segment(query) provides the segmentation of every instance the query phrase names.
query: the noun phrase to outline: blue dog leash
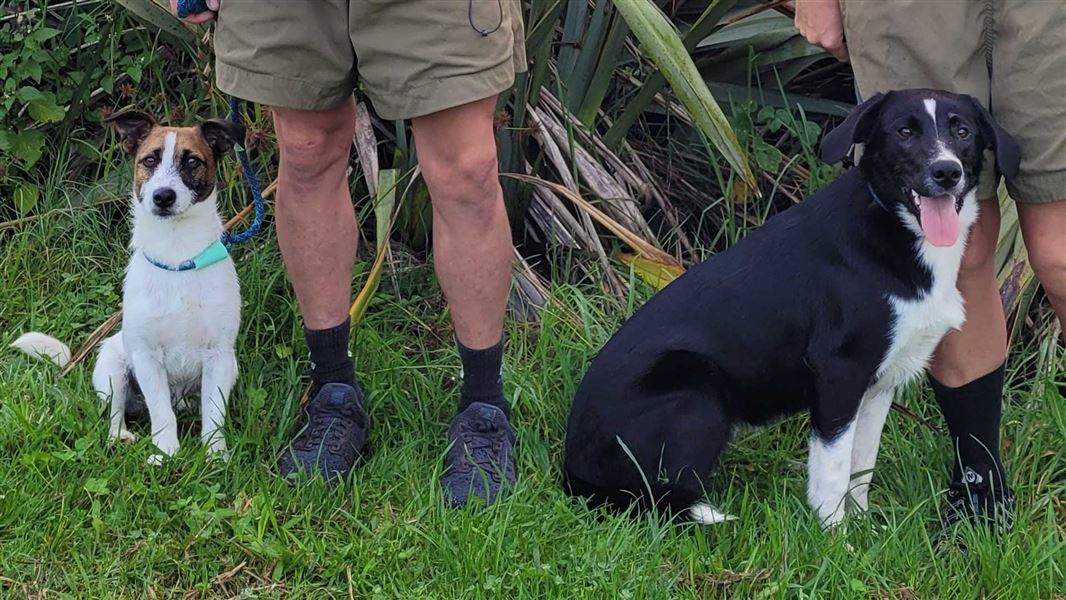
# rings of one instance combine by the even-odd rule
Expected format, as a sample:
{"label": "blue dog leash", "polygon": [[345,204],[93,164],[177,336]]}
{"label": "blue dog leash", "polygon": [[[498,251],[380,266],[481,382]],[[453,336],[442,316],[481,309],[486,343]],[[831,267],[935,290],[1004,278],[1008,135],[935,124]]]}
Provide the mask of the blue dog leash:
{"label": "blue dog leash", "polygon": [[[224,232],[221,240],[222,244],[228,247],[242,243],[250,239],[260,231],[265,214],[265,209],[260,184],[246,151],[241,144],[236,144],[235,149],[252,197],[254,212],[253,222],[245,231],[235,234]],[[230,96],[229,101],[229,118],[233,123],[241,124],[241,119],[239,111],[237,98]]]}
{"label": "blue dog leash", "polygon": [[205,12],[210,12],[206,4],[206,0],[178,0],[177,5],[177,16],[180,18],[185,18],[190,15]]}

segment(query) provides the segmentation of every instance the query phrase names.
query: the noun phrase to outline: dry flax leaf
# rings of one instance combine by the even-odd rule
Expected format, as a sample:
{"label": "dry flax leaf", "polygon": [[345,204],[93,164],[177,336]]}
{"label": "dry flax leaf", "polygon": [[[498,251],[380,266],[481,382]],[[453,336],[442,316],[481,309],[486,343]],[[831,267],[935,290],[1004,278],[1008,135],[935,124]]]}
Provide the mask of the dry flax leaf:
{"label": "dry flax leaf", "polygon": [[364,102],[358,102],[356,110],[356,129],[353,136],[353,140],[369,191],[371,197],[378,198],[378,181],[379,167],[377,149],[377,141],[373,128],[368,110]]}

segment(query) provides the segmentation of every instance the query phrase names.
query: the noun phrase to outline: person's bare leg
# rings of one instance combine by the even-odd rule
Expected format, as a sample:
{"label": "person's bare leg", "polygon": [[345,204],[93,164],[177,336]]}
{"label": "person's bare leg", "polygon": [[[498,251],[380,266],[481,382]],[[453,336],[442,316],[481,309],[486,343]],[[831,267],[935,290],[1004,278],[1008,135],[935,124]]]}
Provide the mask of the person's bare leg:
{"label": "person's bare leg", "polygon": [[1013,502],[1000,456],[1000,431],[1006,350],[1006,326],[994,268],[994,260],[1000,225],[998,201],[990,199],[981,202],[981,215],[970,236],[957,283],[965,303],[966,320],[961,330],[950,333],[938,347],[931,370],[930,382],[952,439],[952,474],[943,525],[949,527],[958,521],[981,518],[1004,530],[1011,528]]}
{"label": "person's bare leg", "polygon": [[931,373],[936,380],[948,387],[960,387],[994,370],[1004,363],[1006,355],[1006,325],[995,270],[995,252],[998,241],[1000,225],[1000,212],[997,200],[988,199],[980,202],[980,218],[971,231],[958,279],[958,288],[964,299],[967,320],[961,330],[949,333],[940,343],[931,366]]}
{"label": "person's bare leg", "polygon": [[355,119],[355,101],[350,98],[337,107],[323,112],[274,108],[274,119],[280,153],[279,186],[275,209],[278,242],[302,312],[315,392],[303,415],[304,423],[292,443],[278,459],[278,470],[284,478],[319,473],[331,484],[346,477],[358,460],[369,423],[356,380],[349,348],[349,307],[351,296],[351,282],[357,242],[357,228],[346,172]]}
{"label": "person's bare leg", "polygon": [[323,329],[337,325],[346,319],[351,299],[351,276],[356,255],[357,227],[346,172],[355,121],[355,101],[350,99],[336,108],[325,111],[308,111],[279,108],[273,109],[280,159],[278,178],[279,187],[275,209],[277,236],[282,255],[299,303],[305,324],[309,329]]}
{"label": "person's bare leg", "polygon": [[441,287],[448,302],[457,337],[463,345],[473,349],[487,348],[500,342],[509,288],[512,259],[511,235],[499,180],[493,119],[496,99],[492,97],[412,120],[419,162],[429,189],[433,208],[433,245],[435,266]]}
{"label": "person's bare leg", "polygon": [[1050,203],[1018,203],[1018,209],[1020,222],[1024,240],[1032,267],[1061,323],[1066,323],[1066,200]]}
{"label": "person's bare leg", "polygon": [[416,147],[433,206],[434,261],[440,284],[451,309],[463,371],[457,414],[449,429],[449,445],[440,484],[447,505],[460,508],[474,499],[491,505],[515,482],[514,435],[508,420],[509,407],[502,388],[503,325],[510,282],[512,251],[510,231],[499,182],[494,127],[495,97],[412,120]]}

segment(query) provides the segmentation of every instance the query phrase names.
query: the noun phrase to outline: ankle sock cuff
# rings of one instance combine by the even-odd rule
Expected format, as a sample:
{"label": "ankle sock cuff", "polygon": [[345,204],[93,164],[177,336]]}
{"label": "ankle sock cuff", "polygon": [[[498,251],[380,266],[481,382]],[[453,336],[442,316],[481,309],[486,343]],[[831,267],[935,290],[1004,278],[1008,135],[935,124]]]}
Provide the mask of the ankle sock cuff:
{"label": "ankle sock cuff", "polygon": [[509,413],[509,408],[503,393],[502,374],[502,365],[505,342],[502,337],[500,342],[488,348],[475,350],[467,347],[457,340],[456,342],[462,365],[461,377],[462,381],[460,396],[459,411],[463,410],[474,402],[482,402],[495,405]]}
{"label": "ankle sock cuff", "polygon": [[355,380],[354,371],[354,365],[349,347],[350,319],[346,318],[341,324],[327,329],[313,329],[303,328],[308,347],[312,381],[317,384],[336,383],[352,384]]}

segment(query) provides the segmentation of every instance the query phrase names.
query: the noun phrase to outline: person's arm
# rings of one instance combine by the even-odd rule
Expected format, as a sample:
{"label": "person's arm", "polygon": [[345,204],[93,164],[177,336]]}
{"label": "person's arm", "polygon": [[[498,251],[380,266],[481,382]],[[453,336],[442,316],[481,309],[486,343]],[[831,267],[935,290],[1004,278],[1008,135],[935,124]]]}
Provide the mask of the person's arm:
{"label": "person's arm", "polygon": [[795,7],[795,24],[800,33],[812,44],[820,47],[842,62],[850,60],[844,36],[843,23],[839,0],[796,0]]}
{"label": "person's arm", "polygon": [[[221,0],[205,0],[208,11],[191,14],[183,19],[187,22],[195,24],[203,23],[214,18],[219,8]],[[178,0],[170,0],[170,5],[172,13],[176,15]]]}

